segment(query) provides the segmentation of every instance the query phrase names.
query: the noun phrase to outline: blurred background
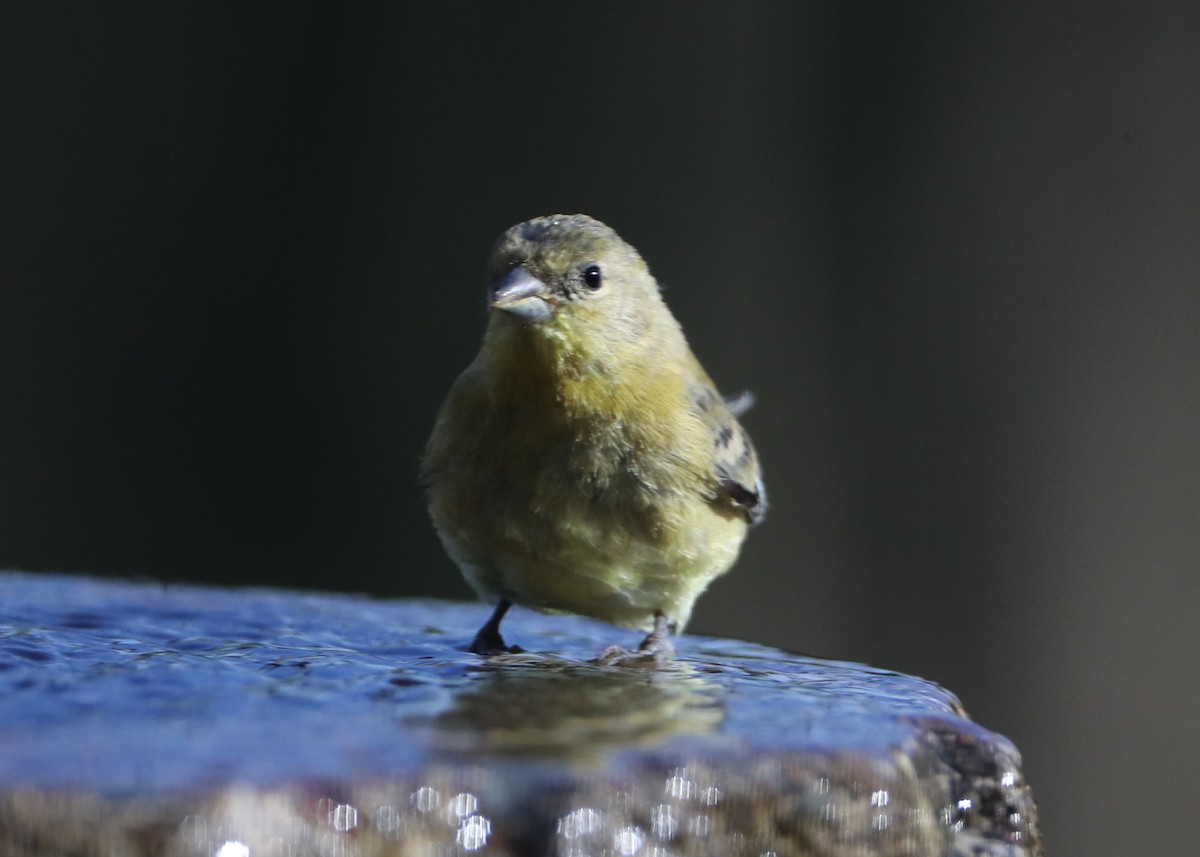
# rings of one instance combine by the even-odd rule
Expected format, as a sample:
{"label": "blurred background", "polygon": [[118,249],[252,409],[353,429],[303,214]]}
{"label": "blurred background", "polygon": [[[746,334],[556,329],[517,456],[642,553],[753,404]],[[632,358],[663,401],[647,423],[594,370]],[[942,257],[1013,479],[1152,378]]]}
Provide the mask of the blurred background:
{"label": "blurred background", "polygon": [[690,629],[916,673],[954,689],[978,721],[1011,737],[1024,753],[1050,855],[1190,853],[1200,696],[1200,4],[1020,3],[553,4],[39,3],[0,6],[0,567],[467,599],[471,594],[436,542],[414,474],[440,398],[474,353],[484,324],[482,262],[501,229],[537,214],[583,211],[605,220],[645,254],[704,364],[727,393],[752,388],[759,403],[746,419],[764,461],[774,507],[733,572],[700,601]]}

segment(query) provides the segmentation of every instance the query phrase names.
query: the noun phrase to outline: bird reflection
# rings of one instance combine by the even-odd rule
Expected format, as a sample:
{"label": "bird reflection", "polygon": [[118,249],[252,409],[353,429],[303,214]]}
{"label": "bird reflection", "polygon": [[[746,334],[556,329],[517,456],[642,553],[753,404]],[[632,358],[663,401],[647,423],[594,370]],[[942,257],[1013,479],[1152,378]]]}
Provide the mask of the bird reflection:
{"label": "bird reflection", "polygon": [[498,755],[516,754],[581,761],[601,759],[606,752],[659,743],[679,736],[711,734],[717,730],[724,717],[721,687],[695,673],[685,662],[678,662],[670,669],[607,668],[533,655],[512,655],[493,658],[473,671],[472,680],[455,698],[450,708],[434,718],[435,742],[442,750],[456,753]]}

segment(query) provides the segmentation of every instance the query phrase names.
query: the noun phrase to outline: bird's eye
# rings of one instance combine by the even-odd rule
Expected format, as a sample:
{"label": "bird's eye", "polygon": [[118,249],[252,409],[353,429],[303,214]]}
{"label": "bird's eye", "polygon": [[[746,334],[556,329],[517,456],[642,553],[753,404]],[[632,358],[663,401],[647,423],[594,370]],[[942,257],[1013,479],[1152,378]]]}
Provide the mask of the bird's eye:
{"label": "bird's eye", "polygon": [[582,273],[582,279],[585,287],[592,291],[598,290],[602,284],[602,275],[599,265],[592,264],[585,268]]}

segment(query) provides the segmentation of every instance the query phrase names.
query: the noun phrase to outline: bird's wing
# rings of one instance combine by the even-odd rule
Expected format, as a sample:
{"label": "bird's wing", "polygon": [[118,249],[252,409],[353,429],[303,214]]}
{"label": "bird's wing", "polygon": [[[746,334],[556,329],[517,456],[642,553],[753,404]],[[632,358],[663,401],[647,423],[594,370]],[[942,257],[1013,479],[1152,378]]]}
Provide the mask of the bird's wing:
{"label": "bird's wing", "polygon": [[[756,453],[748,435],[738,422],[730,405],[709,384],[694,384],[690,390],[693,404],[711,433],[713,445],[713,472],[721,491],[734,505],[742,510],[750,524],[758,523],[766,516],[767,500]],[[732,402],[738,413],[743,412],[752,400],[744,393]]]}

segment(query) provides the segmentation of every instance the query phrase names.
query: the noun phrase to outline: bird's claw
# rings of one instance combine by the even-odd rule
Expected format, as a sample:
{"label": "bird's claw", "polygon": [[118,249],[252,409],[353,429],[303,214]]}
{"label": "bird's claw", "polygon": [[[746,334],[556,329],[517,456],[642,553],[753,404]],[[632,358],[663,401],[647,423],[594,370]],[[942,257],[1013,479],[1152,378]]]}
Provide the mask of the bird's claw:
{"label": "bird's claw", "polygon": [[670,639],[669,624],[657,617],[655,629],[642,642],[637,649],[630,651],[618,646],[611,646],[604,650],[593,662],[599,665],[606,666],[663,666],[673,661],[676,656],[675,648]]}
{"label": "bird's claw", "polygon": [[487,657],[504,654],[519,654],[524,653],[524,649],[516,645],[507,645],[498,632],[487,633],[482,629],[474,639],[468,649],[472,653]]}

